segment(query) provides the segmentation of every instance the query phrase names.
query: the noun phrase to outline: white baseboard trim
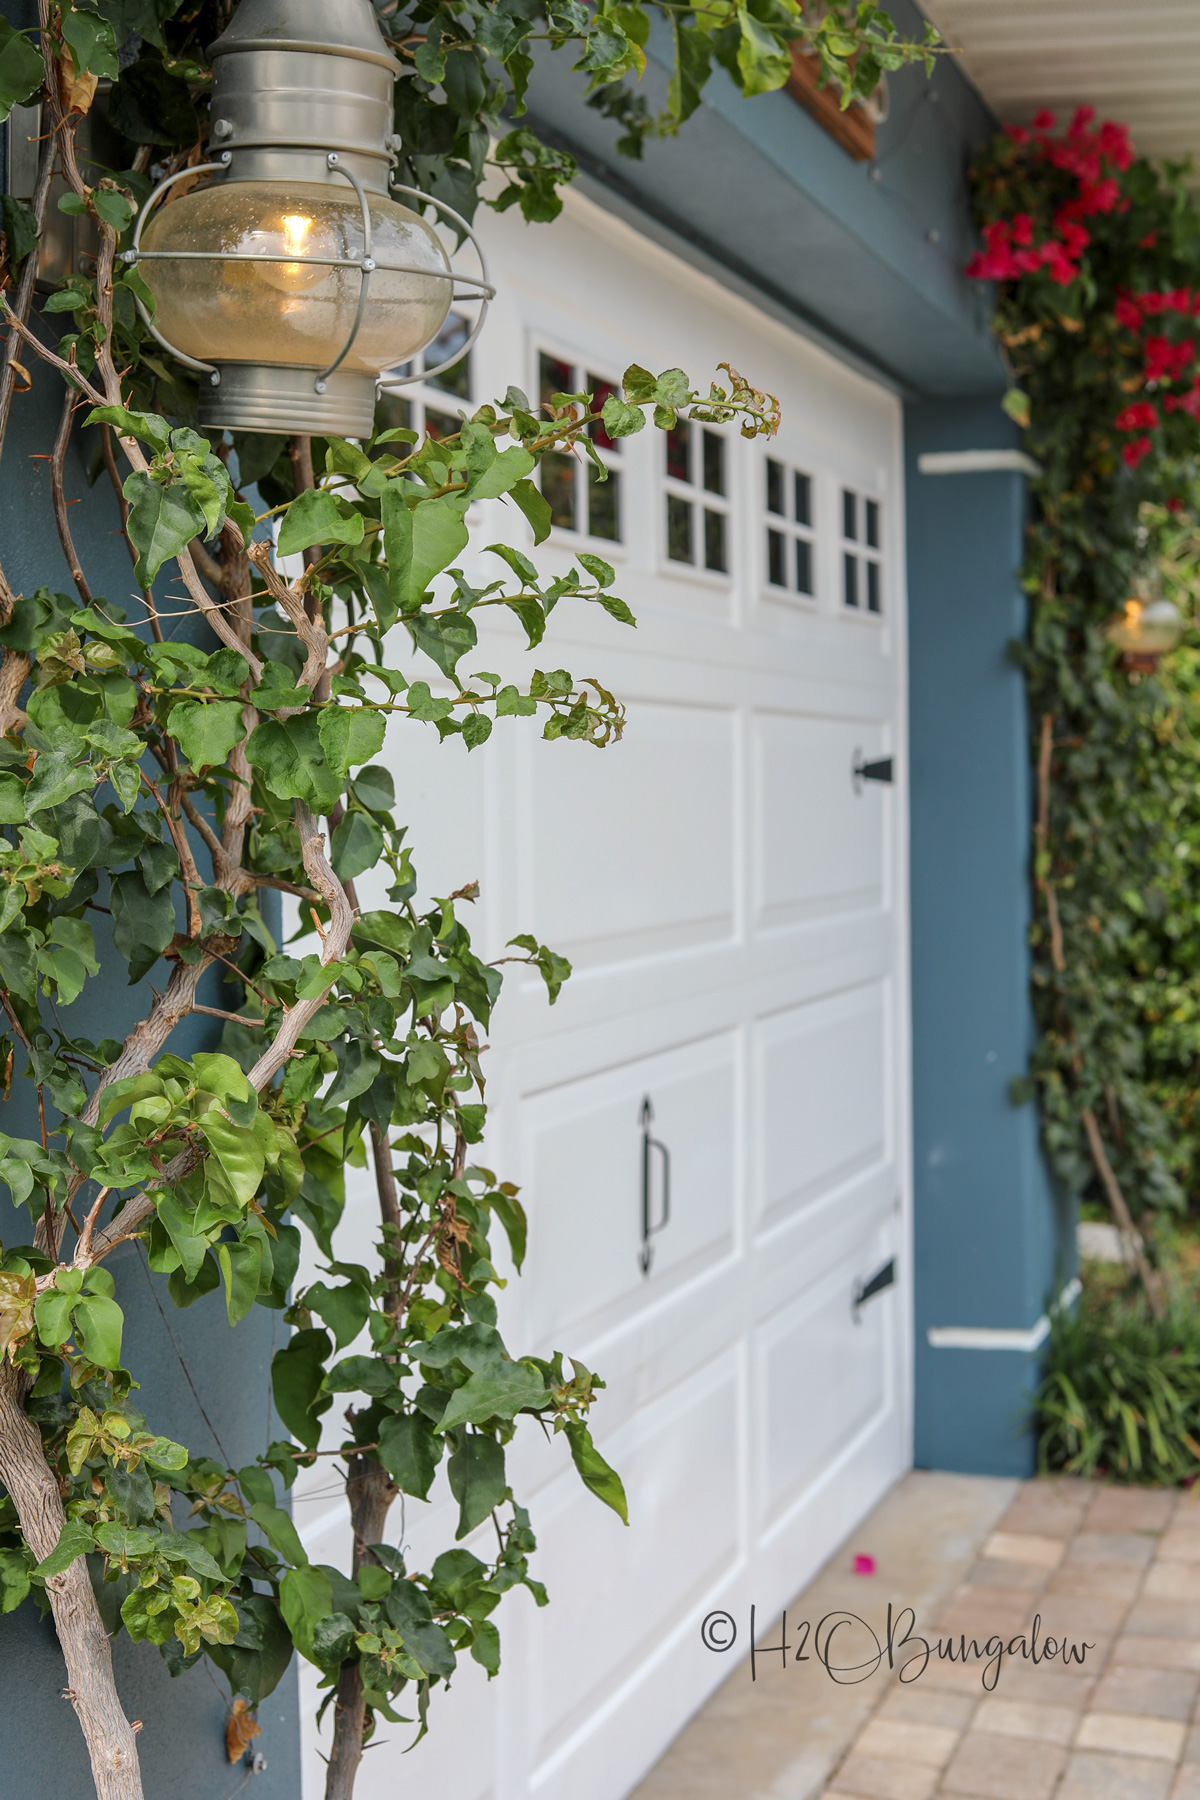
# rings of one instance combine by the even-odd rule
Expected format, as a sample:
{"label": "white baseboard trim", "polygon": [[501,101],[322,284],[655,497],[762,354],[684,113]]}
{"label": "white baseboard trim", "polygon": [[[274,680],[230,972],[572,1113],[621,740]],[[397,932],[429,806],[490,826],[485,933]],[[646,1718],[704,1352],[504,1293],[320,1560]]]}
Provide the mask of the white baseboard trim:
{"label": "white baseboard trim", "polygon": [[943,452],[927,452],[918,455],[918,471],[927,475],[948,475],[968,473],[1017,472],[1034,478],[1042,473],[1041,465],[1025,453],[1015,449],[983,449]]}
{"label": "white baseboard trim", "polygon": [[[999,1329],[964,1327],[928,1328],[927,1341],[934,1348],[985,1350],[1006,1350],[1031,1353],[1039,1348],[1048,1336],[1051,1323],[1049,1313],[1044,1313],[1029,1329]],[[1058,1310],[1074,1303],[1081,1292],[1081,1282],[1076,1277],[1064,1287],[1053,1309]]]}

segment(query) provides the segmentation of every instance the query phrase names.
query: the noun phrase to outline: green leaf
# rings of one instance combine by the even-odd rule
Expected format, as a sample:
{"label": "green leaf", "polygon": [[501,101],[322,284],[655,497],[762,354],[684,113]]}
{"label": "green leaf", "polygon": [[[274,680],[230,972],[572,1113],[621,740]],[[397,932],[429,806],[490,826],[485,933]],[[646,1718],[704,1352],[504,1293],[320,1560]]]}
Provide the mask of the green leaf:
{"label": "green leaf", "polygon": [[369,707],[344,707],[332,704],[321,709],[318,728],[321,742],[330,767],[341,780],[345,779],[351,767],[367,762],[382,749],[386,728],[386,715]]}
{"label": "green leaf", "polygon": [[743,92],[748,98],[783,87],[791,72],[791,60],[785,45],[744,6],[739,6],[737,12],[741,33],[736,62],[743,78]]}
{"label": "green leaf", "polygon": [[79,763],[76,755],[66,750],[43,750],[38,752],[32,776],[24,790],[25,812],[30,819],[41,810],[59,805],[74,794],[89,790],[95,785],[95,773],[87,763]]}
{"label": "green leaf", "polygon": [[313,1634],[319,1624],[333,1612],[333,1593],[329,1577],[319,1568],[307,1564],[287,1571],[280,1584],[279,1597],[280,1608],[296,1648],[309,1660],[314,1662]]}
{"label": "green leaf", "polygon": [[596,1450],[587,1426],[579,1421],[567,1421],[563,1427],[576,1469],[585,1485],[620,1517],[628,1525],[627,1502],[622,1483],[619,1477]]}
{"label": "green leaf", "polygon": [[711,43],[707,34],[693,25],[680,23],[675,14],[673,18],[676,57],[668,91],[668,103],[673,120],[684,123],[696,109],[711,73]]}
{"label": "green leaf", "polygon": [[501,1657],[500,1635],[497,1628],[492,1621],[486,1619],[475,1622],[470,1652],[472,1659],[484,1667],[490,1676],[499,1673]]}
{"label": "green leaf", "polygon": [[276,1409],[287,1428],[305,1448],[316,1448],[320,1438],[319,1418],[332,1404],[332,1395],[322,1392],[325,1364],[332,1352],[331,1340],[324,1330],[314,1328],[296,1332],[284,1349],[276,1353],[272,1361],[272,1384]]}
{"label": "green leaf", "polygon": [[249,1509],[249,1516],[259,1525],[272,1548],[287,1561],[297,1567],[303,1567],[308,1564],[308,1558],[292,1520],[286,1511],[273,1504],[257,1501]]}
{"label": "green leaf", "polygon": [[513,445],[499,453],[481,473],[469,482],[467,492],[472,500],[499,497],[511,492],[520,481],[529,475],[535,466],[535,458],[521,446]]}
{"label": "green leaf", "polygon": [[229,700],[206,701],[188,699],[174,702],[166,728],[168,735],[178,743],[193,768],[220,767],[226,763],[232,750],[245,735],[241,703]]}
{"label": "green leaf", "polygon": [[6,1614],[15,1610],[30,1591],[30,1563],[24,1552],[17,1548],[0,1548],[0,1614]]}
{"label": "green leaf", "polygon": [[179,554],[195,537],[207,535],[208,525],[203,512],[185,486],[177,482],[164,487],[142,471],[134,471],[126,480],[123,491],[128,503],[127,530],[130,541],[139,555],[134,572],[141,586],[148,588],[165,562]]}
{"label": "green leaf", "polygon": [[131,984],[141,979],[171,942],[175,932],[175,915],[170,888],[150,894],[140,873],[128,872],[112,877],[110,889],[113,941],[118,953],[129,963],[129,979]]}
{"label": "green leaf", "polygon": [[255,1197],[262,1182],[265,1166],[264,1150],[255,1132],[235,1124],[216,1108],[212,1108],[201,1120],[200,1130],[220,1164],[238,1201],[244,1206]]}
{"label": "green leaf", "polygon": [[60,1292],[56,1289],[48,1289],[38,1296],[34,1308],[34,1316],[40,1341],[49,1348],[57,1349],[70,1338],[72,1327],[71,1317],[73,1309],[79,1297],[77,1293]]}
{"label": "green leaf", "polygon": [[385,490],[381,500],[385,557],[388,565],[390,594],[399,613],[414,610],[437,574],[446,569],[467,545],[469,535],[464,519],[465,499],[443,497],[419,501],[414,507],[409,505],[410,484],[391,482]]}
{"label": "green leaf", "polygon": [[0,225],[5,237],[7,258],[12,268],[16,270],[37,244],[37,226],[31,211],[12,196],[6,194],[0,197]]}
{"label": "green leaf", "polygon": [[465,1385],[455,1390],[440,1422],[441,1431],[445,1431],[463,1423],[482,1424],[498,1418],[510,1419],[523,1409],[540,1409],[549,1403],[550,1395],[541,1374],[522,1363],[511,1362],[475,1371]]}
{"label": "green leaf", "polygon": [[215,1248],[226,1291],[227,1315],[231,1326],[235,1325],[250,1312],[259,1289],[262,1252],[260,1242],[249,1239],[243,1242],[231,1243],[221,1242]]}
{"label": "green leaf", "polygon": [[310,711],[286,720],[263,720],[252,732],[246,746],[246,757],[259,771],[268,788],[280,799],[303,799],[317,812],[326,813],[341,796],[342,784],[327,762],[320,738],[318,716]]}
{"label": "green leaf", "polygon": [[504,1498],[507,1491],[504,1450],[496,1440],[475,1432],[463,1431],[458,1447],[450,1458],[447,1471],[452,1494],[459,1503],[460,1513],[456,1539],[462,1539],[475,1529]]}
{"label": "green leaf", "polygon": [[400,1489],[407,1494],[426,1500],[442,1451],[443,1440],[437,1437],[433,1424],[423,1413],[387,1414],[378,1428],[379,1460]]}
{"label": "green leaf", "polygon": [[335,872],[342,881],[350,880],[374,867],[382,857],[384,846],[383,830],[376,820],[355,808],[345,815],[333,832],[331,842],[331,862]]}
{"label": "green leaf", "polygon": [[353,1283],[332,1287],[323,1282],[317,1282],[305,1290],[304,1304],[319,1316],[334,1334],[338,1352],[342,1350],[356,1338],[366,1324],[370,1303],[369,1291],[361,1284]]}
{"label": "green leaf", "polygon": [[359,544],[364,536],[364,517],[326,488],[310,488],[298,495],[285,512],[280,526],[277,549],[280,556],[291,555],[317,544],[326,543]]}
{"label": "green leaf", "polygon": [[83,1521],[69,1517],[65,1522],[54,1550],[33,1569],[32,1575],[45,1580],[63,1572],[80,1556],[94,1549],[93,1533]]}
{"label": "green leaf", "polygon": [[435,615],[422,612],[414,615],[406,620],[415,647],[425,652],[447,676],[453,677],[459,660],[477,645],[477,635],[474,623],[470,617],[458,613]]}
{"label": "green leaf", "polygon": [[163,452],[168,448],[170,437],[170,426],[162,416],[113,405],[94,408],[88,413],[85,424],[106,424],[116,430],[119,435],[131,436],[149,444],[155,452]]}
{"label": "green leaf", "polygon": [[616,394],[609,394],[602,407],[601,414],[605,428],[611,438],[618,438],[632,435],[644,428],[646,421],[642,408],[622,401]]}
{"label": "green leaf", "polygon": [[525,516],[533,530],[535,543],[540,545],[549,535],[552,523],[552,514],[550,504],[532,481],[525,480],[515,483],[511,490],[511,496]]}
{"label": "green leaf", "polygon": [[43,59],[31,39],[19,32],[0,14],[0,122],[7,120],[13,105],[23,105],[41,88],[44,77]]}
{"label": "green leaf", "polygon": [[87,1358],[102,1368],[112,1369],[119,1368],[123,1327],[123,1313],[115,1301],[102,1295],[84,1296],[77,1304],[74,1313],[74,1326],[76,1342]]}
{"label": "green leaf", "polygon": [[92,204],[98,216],[119,234],[125,233],[132,221],[135,210],[126,196],[112,188],[96,187],[92,194]]}

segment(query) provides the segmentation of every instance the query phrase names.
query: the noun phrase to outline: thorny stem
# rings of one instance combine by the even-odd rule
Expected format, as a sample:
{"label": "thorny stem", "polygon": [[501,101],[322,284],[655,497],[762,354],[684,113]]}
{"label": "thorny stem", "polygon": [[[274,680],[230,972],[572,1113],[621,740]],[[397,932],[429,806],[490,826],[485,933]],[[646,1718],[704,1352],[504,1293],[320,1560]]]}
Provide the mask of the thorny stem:
{"label": "thorny stem", "polygon": [[78,401],[75,392],[69,386],[64,393],[59,426],[50,461],[52,503],[57,531],[70,573],[84,605],[91,606],[92,596],[75,549],[70,528],[64,488],[64,459],[70,441],[74,412]]}

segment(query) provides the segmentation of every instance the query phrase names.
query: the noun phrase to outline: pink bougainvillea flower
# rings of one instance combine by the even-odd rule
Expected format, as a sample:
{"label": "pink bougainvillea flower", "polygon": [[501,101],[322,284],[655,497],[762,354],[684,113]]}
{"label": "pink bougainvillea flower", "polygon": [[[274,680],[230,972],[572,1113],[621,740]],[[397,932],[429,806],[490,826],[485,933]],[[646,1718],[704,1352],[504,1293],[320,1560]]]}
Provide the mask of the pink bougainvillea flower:
{"label": "pink bougainvillea flower", "polygon": [[1076,138],[1085,134],[1096,116],[1095,108],[1087,105],[1080,105],[1076,109],[1068,130],[1071,137]]}
{"label": "pink bougainvillea flower", "polygon": [[1124,444],[1121,452],[1123,459],[1131,469],[1136,469],[1145,456],[1151,452],[1152,446],[1151,440],[1147,437],[1140,437]]}
{"label": "pink bougainvillea flower", "polygon": [[1155,248],[1158,238],[1157,230],[1153,229],[1138,241],[1138,248],[1146,249]]}
{"label": "pink bougainvillea flower", "polygon": [[1030,141],[1030,133],[1028,129],[1014,124],[1004,126],[1004,132],[1015,145],[1024,146]]}
{"label": "pink bougainvillea flower", "polygon": [[1056,122],[1056,115],[1047,109],[1043,108],[1038,110],[1031,122],[1032,130],[1036,132],[1046,132],[1054,129]]}
{"label": "pink bougainvillea flower", "polygon": [[873,1575],[876,1571],[875,1559],[870,1554],[858,1554],[854,1556],[853,1571],[856,1575],[865,1576]]}
{"label": "pink bougainvillea flower", "polygon": [[1141,401],[1132,404],[1123,409],[1114,422],[1117,430],[1128,431],[1151,429],[1159,424],[1159,415],[1156,406],[1152,402]]}
{"label": "pink bougainvillea flower", "polygon": [[1142,309],[1139,297],[1123,293],[1118,296],[1114,309],[1114,313],[1117,323],[1134,332],[1140,331],[1142,324]]}
{"label": "pink bougainvillea flower", "polygon": [[1020,213],[1015,215],[1011,223],[1011,234],[1013,243],[1020,246],[1030,246],[1033,241],[1033,219],[1028,213]]}
{"label": "pink bougainvillea flower", "polygon": [[1126,170],[1133,161],[1133,152],[1127,127],[1107,120],[1101,127],[1096,140],[1098,151],[1122,171]]}

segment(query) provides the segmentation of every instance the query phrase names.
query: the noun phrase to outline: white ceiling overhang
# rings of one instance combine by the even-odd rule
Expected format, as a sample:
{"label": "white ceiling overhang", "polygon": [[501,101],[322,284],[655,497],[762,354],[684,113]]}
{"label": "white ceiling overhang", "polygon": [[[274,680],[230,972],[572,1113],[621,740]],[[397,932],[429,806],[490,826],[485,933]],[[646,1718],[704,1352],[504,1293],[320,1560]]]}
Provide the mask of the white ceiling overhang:
{"label": "white ceiling overhang", "polygon": [[1100,116],[1127,124],[1139,153],[1178,160],[1192,155],[1200,166],[1200,0],[922,0],[923,8],[949,45],[960,51],[964,69],[1001,120],[1025,123],[1042,106],[1067,117],[1077,104],[1091,104]]}

